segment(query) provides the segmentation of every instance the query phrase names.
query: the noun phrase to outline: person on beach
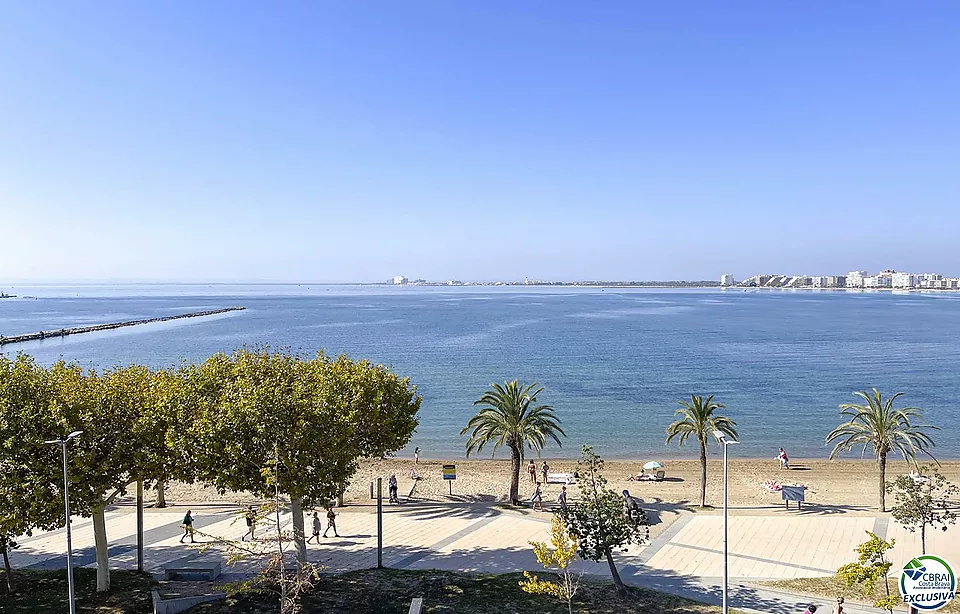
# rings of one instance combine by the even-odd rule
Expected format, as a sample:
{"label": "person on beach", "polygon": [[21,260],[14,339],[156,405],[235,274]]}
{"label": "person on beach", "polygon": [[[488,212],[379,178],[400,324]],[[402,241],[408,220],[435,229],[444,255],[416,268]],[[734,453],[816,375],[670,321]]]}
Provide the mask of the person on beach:
{"label": "person on beach", "polygon": [[333,529],[335,537],[339,537],[336,526],[336,514],[332,503],[328,508],[326,515],[327,520],[327,524],[326,528],[323,533],[323,537],[326,538],[329,530]]}
{"label": "person on beach", "polygon": [[311,540],[316,540],[316,543],[319,544],[322,523],[318,515],[318,512],[314,511],[312,521],[312,537],[308,539],[306,543],[310,544]]}
{"label": "person on beach", "polygon": [[241,541],[245,541],[248,535],[251,541],[255,541],[256,512],[253,506],[249,506],[244,515],[246,524],[248,528],[246,533],[241,537]]}
{"label": "person on beach", "polygon": [[780,469],[789,469],[789,460],[783,448],[779,448],[778,459],[780,463]]}
{"label": "person on beach", "polygon": [[398,491],[398,481],[395,474],[392,474],[388,480],[389,499],[389,503],[395,503],[399,504]]}
{"label": "person on beach", "polygon": [[543,482],[546,483],[548,482],[547,478],[548,476],[548,472],[550,468],[546,461],[544,461],[541,470],[543,478]]}
{"label": "person on beach", "polygon": [[560,494],[558,496],[557,501],[560,506],[561,510],[566,511],[567,509],[567,493],[566,486],[562,486]]}
{"label": "person on beach", "polygon": [[844,610],[843,605],[844,599],[842,596],[837,598],[837,600],[833,610],[833,614],[843,614]]}
{"label": "person on beach", "polygon": [[530,483],[536,483],[536,477],[537,469],[534,460],[531,460],[528,466],[528,472],[530,479]]}
{"label": "person on beach", "polygon": [[180,543],[184,543],[184,539],[189,536],[190,540],[190,543],[195,543],[194,539],[194,535],[192,511],[188,509],[182,521],[182,526],[184,529],[184,534],[180,539]]}
{"label": "person on beach", "polygon": [[541,484],[537,481],[534,492],[531,496],[530,501],[533,505],[532,509],[536,512],[539,506],[539,511],[543,511],[542,500],[543,499],[542,494]]}
{"label": "person on beach", "polygon": [[419,460],[421,451],[421,449],[418,445],[415,449],[414,453],[415,457],[415,464],[419,464]]}

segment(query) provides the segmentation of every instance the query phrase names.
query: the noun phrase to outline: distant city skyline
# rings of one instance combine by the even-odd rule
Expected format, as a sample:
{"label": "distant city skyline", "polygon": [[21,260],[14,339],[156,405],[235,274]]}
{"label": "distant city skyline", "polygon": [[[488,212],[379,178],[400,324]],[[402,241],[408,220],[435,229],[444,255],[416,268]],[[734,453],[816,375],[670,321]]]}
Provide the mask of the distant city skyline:
{"label": "distant city skyline", "polygon": [[796,5],[744,2],[690,6],[613,1],[599,6],[563,1],[546,4],[485,3],[285,3],[273,5],[175,0],[160,5],[106,0],[90,6],[18,2],[5,6],[0,38],[0,285],[26,281],[379,282],[399,274],[433,280],[714,280],[724,271],[743,279],[762,270],[840,273],[854,269],[960,272],[960,257],[951,238],[960,225],[960,82],[956,75],[960,4],[947,2]]}

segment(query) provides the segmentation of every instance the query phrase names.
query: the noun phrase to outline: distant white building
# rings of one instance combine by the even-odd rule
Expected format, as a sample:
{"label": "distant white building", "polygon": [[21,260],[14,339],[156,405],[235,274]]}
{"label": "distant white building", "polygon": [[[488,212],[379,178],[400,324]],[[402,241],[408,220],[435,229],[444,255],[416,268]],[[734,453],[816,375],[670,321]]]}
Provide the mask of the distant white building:
{"label": "distant white building", "polygon": [[864,288],[888,288],[892,287],[892,276],[886,275],[878,275],[874,276],[864,277],[862,281]]}
{"label": "distant white building", "polygon": [[815,288],[822,288],[830,286],[828,282],[828,277],[824,276],[814,276],[812,279],[812,286]]}
{"label": "distant white building", "polygon": [[855,288],[860,288],[864,287],[864,280],[869,274],[865,271],[850,271],[846,277],[846,287]]}
{"label": "distant white building", "polygon": [[845,276],[828,276],[827,281],[827,286],[831,288],[839,288],[846,287],[846,283],[847,279]]}
{"label": "distant white building", "polygon": [[396,285],[406,285],[408,282],[408,278],[407,278],[403,276],[395,276],[393,279],[393,284]]}
{"label": "distant white building", "polygon": [[733,286],[736,282],[734,276],[731,274],[722,274],[720,280],[722,286]]}
{"label": "distant white building", "polygon": [[891,275],[892,288],[915,288],[918,284],[918,280],[916,275],[908,273],[897,272]]}

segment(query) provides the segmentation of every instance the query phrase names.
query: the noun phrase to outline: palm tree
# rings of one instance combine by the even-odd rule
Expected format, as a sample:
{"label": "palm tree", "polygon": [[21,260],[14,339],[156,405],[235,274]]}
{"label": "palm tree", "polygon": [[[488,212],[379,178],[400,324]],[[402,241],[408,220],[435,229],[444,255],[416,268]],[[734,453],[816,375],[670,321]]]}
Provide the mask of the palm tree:
{"label": "palm tree", "polygon": [[701,478],[700,507],[705,507],[705,497],[707,477],[707,470],[706,453],[708,437],[712,435],[713,431],[720,431],[734,439],[738,438],[735,428],[736,423],[728,417],[714,414],[715,410],[725,407],[713,401],[713,394],[705,399],[698,395],[691,395],[691,402],[677,401],[682,406],[674,413],[682,418],[670,424],[666,430],[667,435],[666,443],[670,442],[674,437],[679,437],[678,444],[682,446],[690,435],[695,436],[700,446]]}
{"label": "palm tree", "polygon": [[518,490],[520,470],[524,455],[524,446],[540,453],[548,436],[561,446],[558,435],[565,435],[551,405],[537,405],[537,397],[544,389],[537,383],[524,386],[513,380],[502,385],[494,383],[473,405],[482,407],[461,432],[461,436],[471,432],[466,444],[467,457],[472,451],[480,452],[486,444],[493,442],[493,454],[502,445],[509,447],[512,455],[512,478],[509,498],[516,504],[519,500]]}
{"label": "palm tree", "polygon": [[887,453],[898,450],[906,460],[917,466],[917,453],[923,453],[933,458],[927,449],[935,444],[923,430],[928,429],[939,430],[938,427],[913,423],[923,417],[920,409],[911,407],[894,409],[893,402],[904,393],[899,392],[884,401],[880,392],[875,387],[871,393],[860,391],[853,393],[864,400],[866,404],[840,404],[841,415],[849,417],[849,421],[842,423],[825,438],[827,443],[837,442],[830,456],[831,461],[841,453],[863,444],[863,456],[868,448],[872,448],[876,456],[880,474],[880,511],[885,511],[885,476]]}

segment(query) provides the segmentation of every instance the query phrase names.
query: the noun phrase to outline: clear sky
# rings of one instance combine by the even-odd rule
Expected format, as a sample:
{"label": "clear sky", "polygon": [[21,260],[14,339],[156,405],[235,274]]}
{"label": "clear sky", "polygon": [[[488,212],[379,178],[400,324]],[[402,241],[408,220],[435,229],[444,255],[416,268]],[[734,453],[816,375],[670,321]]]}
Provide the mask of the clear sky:
{"label": "clear sky", "polygon": [[811,275],[886,268],[960,273],[960,2],[612,2],[311,1],[17,2],[0,2],[0,280],[84,280],[88,279],[378,281],[397,274],[432,279],[715,279],[724,271],[743,277],[762,270]]}

